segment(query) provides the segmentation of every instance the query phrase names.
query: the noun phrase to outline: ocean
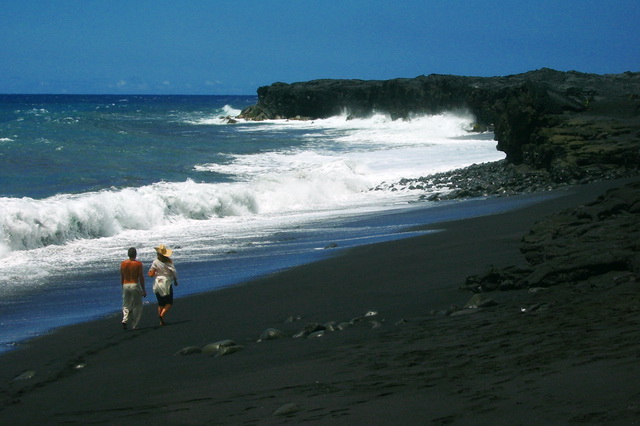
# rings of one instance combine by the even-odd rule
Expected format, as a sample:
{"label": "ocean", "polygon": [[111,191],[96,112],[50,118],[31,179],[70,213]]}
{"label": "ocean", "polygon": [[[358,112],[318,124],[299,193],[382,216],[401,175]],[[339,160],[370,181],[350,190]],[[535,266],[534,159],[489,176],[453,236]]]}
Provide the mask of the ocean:
{"label": "ocean", "polygon": [[[339,116],[314,121],[280,120],[229,123],[225,117],[236,116],[244,108],[257,102],[256,96],[168,96],[0,95],[0,292],[0,352],[17,347],[22,341],[63,326],[113,314],[115,327],[119,327],[121,303],[118,267],[129,247],[136,247],[146,270],[155,256],[153,247],[163,243],[174,249],[174,259],[181,277],[176,297],[213,290],[338,253],[345,248],[414,235],[405,231],[413,225],[493,212],[514,205],[498,201],[418,202],[420,192],[390,187],[403,178],[412,178],[504,158],[490,133],[470,133],[475,117],[461,111],[394,121],[380,113],[364,119],[348,119],[348,110]],[[145,303],[155,301],[151,293]]]}

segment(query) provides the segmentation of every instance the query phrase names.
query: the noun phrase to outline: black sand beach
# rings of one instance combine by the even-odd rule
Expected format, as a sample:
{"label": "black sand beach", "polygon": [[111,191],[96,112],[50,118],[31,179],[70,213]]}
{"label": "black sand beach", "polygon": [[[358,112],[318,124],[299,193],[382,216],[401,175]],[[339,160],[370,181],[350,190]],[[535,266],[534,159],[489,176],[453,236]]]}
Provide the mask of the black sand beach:
{"label": "black sand beach", "polygon": [[[468,276],[484,272],[492,266],[525,265],[520,249],[521,239],[537,221],[558,211],[590,202],[607,189],[621,185],[620,180],[556,189],[557,197],[508,213],[438,224],[443,232],[356,248],[334,258],[285,271],[240,286],[186,298],[178,297],[168,327],[157,327],[153,307],[147,307],[140,330],[124,332],[120,327],[119,315],[62,329],[34,340],[0,358],[1,419],[3,424],[266,424],[626,424],[640,423],[639,311],[637,282],[606,275],[602,285],[575,285],[572,281],[535,292],[521,290],[490,293],[497,305],[488,308],[463,310],[465,314],[447,316],[441,313],[453,305],[463,306],[473,295],[459,289]],[[184,347],[201,347],[230,338],[244,349],[221,357],[204,354],[176,355]],[[312,323],[326,324],[353,321],[345,330],[327,332],[321,337],[290,337]],[[282,330],[286,337],[257,342],[267,328]]]}

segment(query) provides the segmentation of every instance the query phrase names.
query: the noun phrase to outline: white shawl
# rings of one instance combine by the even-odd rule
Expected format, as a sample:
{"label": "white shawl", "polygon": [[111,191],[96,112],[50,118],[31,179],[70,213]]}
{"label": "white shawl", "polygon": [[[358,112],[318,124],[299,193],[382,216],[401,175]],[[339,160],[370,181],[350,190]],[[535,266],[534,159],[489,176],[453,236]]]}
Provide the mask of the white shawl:
{"label": "white shawl", "polygon": [[166,264],[157,259],[155,259],[152,264],[151,269],[155,269],[155,280],[152,291],[160,296],[166,296],[170,294],[171,286],[176,279],[177,281],[177,272],[173,264]]}

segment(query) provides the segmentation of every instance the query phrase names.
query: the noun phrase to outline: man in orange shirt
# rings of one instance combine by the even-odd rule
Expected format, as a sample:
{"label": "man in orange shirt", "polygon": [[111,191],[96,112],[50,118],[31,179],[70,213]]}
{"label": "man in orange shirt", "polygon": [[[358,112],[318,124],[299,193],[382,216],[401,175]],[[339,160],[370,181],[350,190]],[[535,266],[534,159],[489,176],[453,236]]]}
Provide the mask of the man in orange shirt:
{"label": "man in orange shirt", "polygon": [[142,314],[143,303],[142,298],[146,296],[145,284],[143,270],[143,265],[140,261],[136,260],[137,254],[137,250],[133,247],[128,250],[128,259],[122,262],[120,267],[123,302],[123,314],[122,327],[126,330],[129,319],[131,319],[132,328],[136,328]]}

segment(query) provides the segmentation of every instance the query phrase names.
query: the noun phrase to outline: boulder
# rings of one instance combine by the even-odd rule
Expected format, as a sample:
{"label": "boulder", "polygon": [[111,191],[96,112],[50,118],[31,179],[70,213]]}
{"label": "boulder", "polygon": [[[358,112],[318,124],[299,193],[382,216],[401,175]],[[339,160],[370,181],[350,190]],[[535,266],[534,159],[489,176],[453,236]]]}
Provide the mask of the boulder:
{"label": "boulder", "polygon": [[225,340],[219,341],[206,345],[202,349],[202,353],[209,355],[214,355],[219,352],[222,348],[237,345],[235,341],[227,339]]}
{"label": "boulder", "polygon": [[273,328],[269,328],[262,332],[259,338],[258,342],[268,340],[272,340],[280,338],[285,337],[285,334],[280,330]]}
{"label": "boulder", "polygon": [[[611,274],[629,280],[638,281],[640,276],[640,212],[636,207],[640,201],[640,182],[636,182],[608,191],[594,201],[575,208],[568,209],[537,222],[522,239],[521,250],[529,264],[527,267],[493,268],[486,273],[468,277],[462,288],[476,293],[513,288],[544,288],[561,284],[568,284],[592,280],[597,283],[598,277],[605,277]],[[509,287],[505,286],[505,282],[511,283]]]}

